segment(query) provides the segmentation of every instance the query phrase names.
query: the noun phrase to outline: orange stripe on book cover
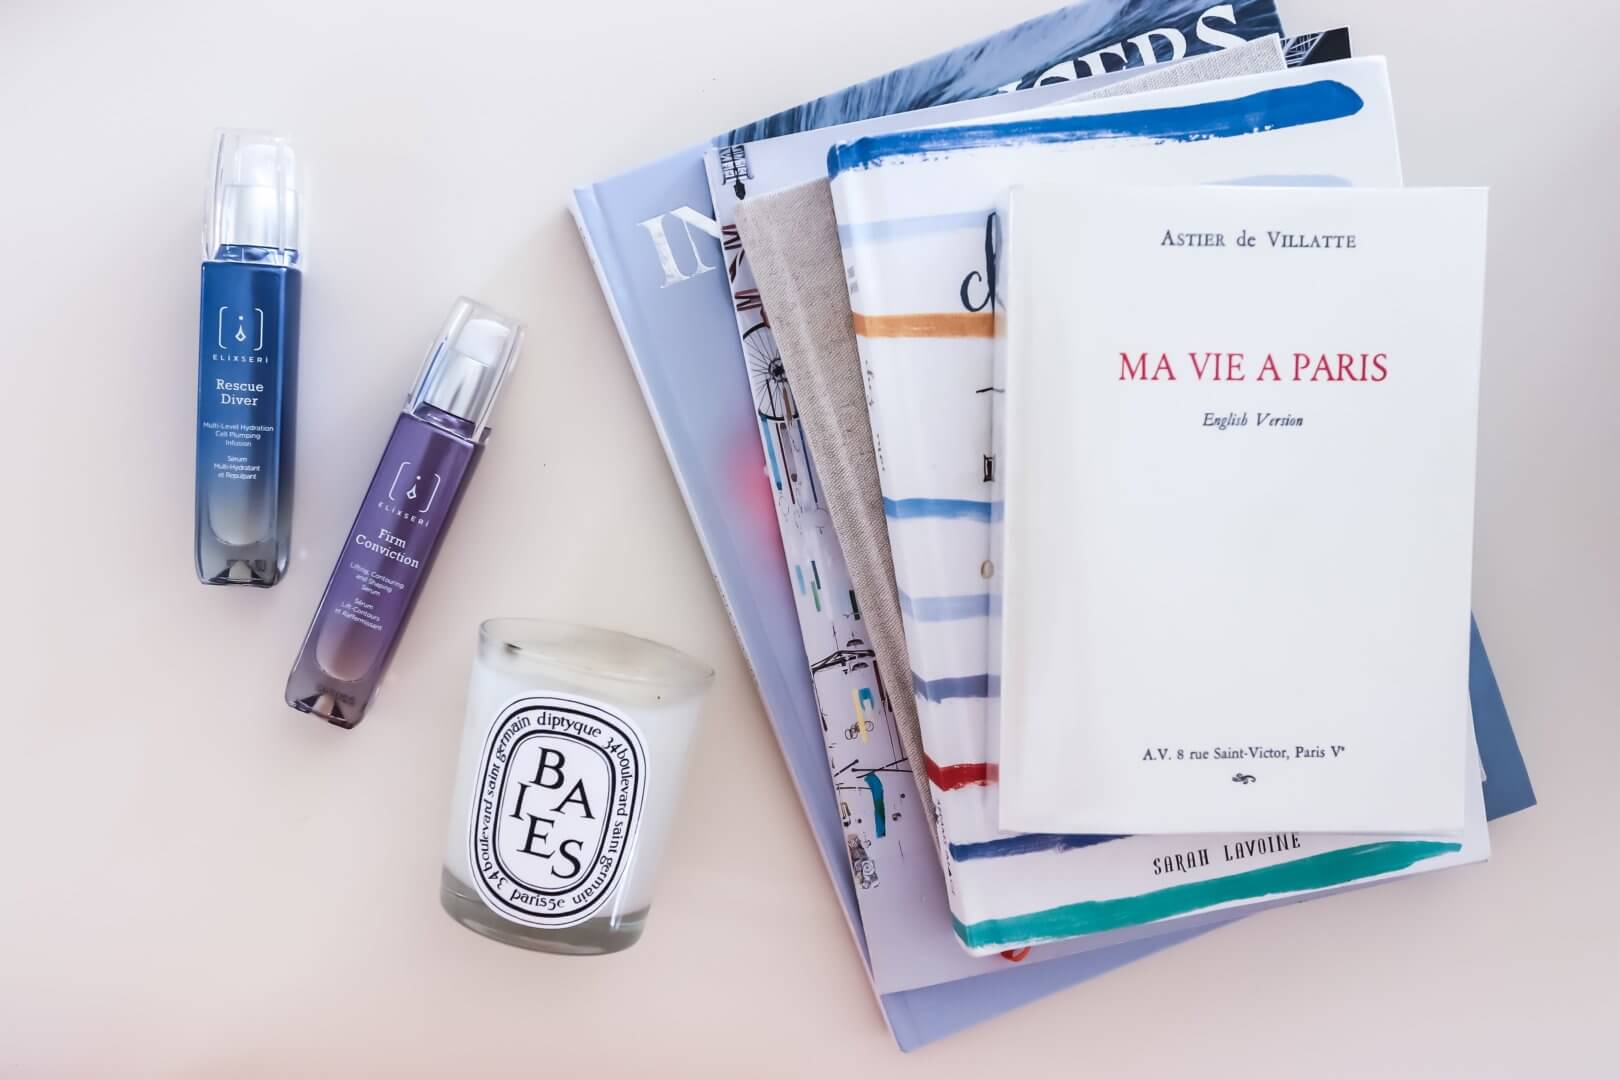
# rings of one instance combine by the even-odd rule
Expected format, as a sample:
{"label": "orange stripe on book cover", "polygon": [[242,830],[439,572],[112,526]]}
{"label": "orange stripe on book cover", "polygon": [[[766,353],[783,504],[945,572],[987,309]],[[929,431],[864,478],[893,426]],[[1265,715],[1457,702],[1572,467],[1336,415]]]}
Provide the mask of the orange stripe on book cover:
{"label": "orange stripe on book cover", "polygon": [[869,338],[991,338],[994,331],[994,319],[990,312],[958,312],[954,313],[927,313],[888,315],[873,315],[853,314],[853,324],[856,335]]}

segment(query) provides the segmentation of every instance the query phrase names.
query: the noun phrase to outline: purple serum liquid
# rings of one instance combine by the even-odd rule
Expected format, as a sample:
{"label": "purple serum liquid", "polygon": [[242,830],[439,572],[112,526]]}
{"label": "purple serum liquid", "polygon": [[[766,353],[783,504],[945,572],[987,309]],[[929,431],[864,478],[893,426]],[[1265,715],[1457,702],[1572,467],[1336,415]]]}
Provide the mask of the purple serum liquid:
{"label": "purple serum liquid", "polygon": [[359,723],[371,701],[487,439],[489,414],[522,345],[523,327],[512,320],[465,298],[457,301],[396,424],[358,512],[288,680],[286,702],[347,729]]}

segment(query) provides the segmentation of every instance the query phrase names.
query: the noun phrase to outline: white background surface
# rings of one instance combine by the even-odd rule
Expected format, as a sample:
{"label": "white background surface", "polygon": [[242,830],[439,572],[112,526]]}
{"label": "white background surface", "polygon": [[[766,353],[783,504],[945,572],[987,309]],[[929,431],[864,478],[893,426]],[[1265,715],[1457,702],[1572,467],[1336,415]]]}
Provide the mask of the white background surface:
{"label": "white background surface", "polygon": [[[1611,334],[1620,226],[1614,129],[1620,74],[1604,53],[1620,35],[1614,6],[1284,2],[1292,32],[1353,21],[1358,51],[1390,56],[1408,183],[1492,186],[1474,601],[1543,806],[1498,825],[1492,863],[1263,915],[905,1057],[892,1049],[565,205],[567,188],[1046,10],[1050,0],[821,0],[805,7],[744,2],[81,4],[10,1],[0,6],[0,339],[3,355],[4,722],[0,729],[0,1071],[283,1075],[322,1072],[622,1075],[639,1072],[1005,1076],[1611,1073],[1617,941],[1615,656],[1620,652],[1614,465],[1620,461],[1620,368]],[[497,947],[456,926],[438,910],[436,881],[475,625],[493,614],[540,614],[619,626],[674,643],[715,663],[720,675],[647,937],[630,953],[588,962]],[[190,567],[198,239],[209,131],[220,124],[268,127],[292,136],[319,170],[305,301],[294,566],[272,592],[201,588]],[[284,677],[400,400],[451,299],[464,291],[526,319],[532,336],[491,447],[371,717],[347,734],[281,705]]]}

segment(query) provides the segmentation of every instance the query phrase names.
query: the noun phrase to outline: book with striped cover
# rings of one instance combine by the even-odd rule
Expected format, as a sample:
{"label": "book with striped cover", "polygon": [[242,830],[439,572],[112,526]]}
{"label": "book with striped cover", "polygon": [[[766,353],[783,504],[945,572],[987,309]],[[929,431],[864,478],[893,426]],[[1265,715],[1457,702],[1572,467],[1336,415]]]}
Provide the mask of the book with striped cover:
{"label": "book with striped cover", "polygon": [[[1276,836],[1112,837],[1008,833],[998,827],[993,707],[998,689],[990,674],[992,497],[991,408],[997,242],[993,207],[1013,184],[1176,184],[1234,182],[1400,187],[1401,175],[1387,77],[1382,59],[1350,61],[1046,110],[1039,116],[892,133],[840,144],[828,158],[871,414],[929,771],[947,838],[952,911],[959,940],[971,951],[986,952],[1079,934],[1306,896],[1326,889],[1481,860],[1489,853],[1476,765],[1471,775],[1467,833],[1462,840],[1290,834]],[[1075,258],[1107,259],[1107,252],[1076,252]]]}
{"label": "book with striped cover", "polygon": [[[926,985],[952,973],[965,977],[1006,965],[1000,957],[970,956],[955,945],[946,905],[943,853],[920,749],[905,657],[886,658],[874,631],[874,610],[898,627],[900,617],[891,597],[877,596],[870,576],[863,587],[853,569],[871,552],[853,552],[832,509],[845,479],[833,458],[856,434],[837,432],[831,443],[817,441],[817,425],[829,419],[806,406],[807,397],[781,336],[788,313],[772,309],[755,278],[750,244],[737,226],[743,203],[804,180],[825,177],[826,152],[837,142],[883,132],[1018,113],[1140,84],[1167,85],[1283,68],[1283,51],[1275,35],[1231,47],[1157,65],[1077,78],[1036,88],[708,151],[704,156],[716,220],[722,229],[739,333],[752,386],[781,539],[819,709],[826,720],[825,745],[851,851],[859,872],[862,914],[879,986]],[[1080,951],[1101,949],[1158,932],[1155,926],[1135,926],[1024,950],[1019,965],[1026,967]],[[832,236],[831,277],[843,281]],[[868,567],[872,576],[892,582],[892,569]],[[882,518],[874,514],[869,527],[883,530]]]}

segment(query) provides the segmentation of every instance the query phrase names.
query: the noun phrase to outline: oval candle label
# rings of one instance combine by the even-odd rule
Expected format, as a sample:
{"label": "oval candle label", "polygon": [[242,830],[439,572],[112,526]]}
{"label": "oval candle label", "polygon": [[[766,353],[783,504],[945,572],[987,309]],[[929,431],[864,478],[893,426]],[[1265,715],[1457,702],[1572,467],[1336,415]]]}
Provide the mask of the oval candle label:
{"label": "oval candle label", "polygon": [[513,921],[535,927],[559,929],[583,923],[610,898],[625,873],[633,851],[646,781],[646,756],[639,733],[631,722],[596,703],[556,696],[525,696],[507,704],[485,738],[470,817],[469,850],[473,884],[492,910]]}

